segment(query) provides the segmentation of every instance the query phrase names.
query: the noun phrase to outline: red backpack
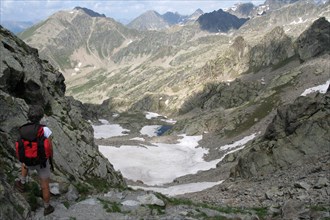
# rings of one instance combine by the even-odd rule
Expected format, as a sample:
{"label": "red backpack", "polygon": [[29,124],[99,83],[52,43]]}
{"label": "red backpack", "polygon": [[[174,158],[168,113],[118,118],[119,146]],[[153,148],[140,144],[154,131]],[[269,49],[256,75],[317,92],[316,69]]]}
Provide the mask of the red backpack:
{"label": "red backpack", "polygon": [[40,165],[40,167],[46,167],[46,162],[48,158],[52,157],[52,147],[50,139],[44,136],[44,129],[45,125],[37,124],[33,123],[29,123],[20,127],[19,130],[20,138],[15,142],[16,150],[16,155],[20,162],[25,163],[25,165],[30,166]]}

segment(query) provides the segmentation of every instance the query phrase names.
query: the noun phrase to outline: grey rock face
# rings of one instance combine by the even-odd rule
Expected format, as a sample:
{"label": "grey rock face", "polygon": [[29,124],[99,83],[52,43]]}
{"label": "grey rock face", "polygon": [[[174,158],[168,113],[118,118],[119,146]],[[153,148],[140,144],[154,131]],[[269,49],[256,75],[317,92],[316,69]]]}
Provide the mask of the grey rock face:
{"label": "grey rock face", "polygon": [[[0,122],[1,164],[5,164],[1,172],[10,172],[15,169],[14,164],[18,162],[14,155],[14,143],[18,136],[18,127],[27,122],[27,117],[28,105],[33,104],[38,104],[44,107],[46,115],[47,126],[52,130],[55,167],[62,177],[73,179],[77,181],[88,180],[91,185],[94,185],[92,180],[103,181],[113,186],[119,186],[124,184],[122,179],[118,173],[116,173],[111,164],[100,154],[93,140],[93,130],[90,124],[86,121],[82,119],[81,110],[76,106],[71,104],[71,100],[64,96],[65,90],[64,78],[61,73],[57,71],[46,61],[39,59],[37,50],[30,47],[1,27],[0,32],[1,39],[0,50],[1,55],[0,66]],[[7,197],[2,197],[1,202],[7,203]],[[7,186],[4,193],[8,193]],[[5,181],[1,186],[6,186]]]}
{"label": "grey rock face", "polygon": [[263,38],[261,42],[251,49],[250,54],[250,69],[257,69],[271,65],[275,65],[284,60],[288,59],[294,55],[294,50],[291,38],[286,35],[282,27],[276,27]]}
{"label": "grey rock face", "polygon": [[330,23],[324,18],[326,17],[324,17],[317,19],[311,26],[311,27],[301,34],[301,36],[297,39],[296,43],[297,47],[297,51],[299,55],[302,60],[305,60],[310,58],[321,54],[330,51]]}
{"label": "grey rock face", "polygon": [[[240,158],[236,170],[243,177],[249,177],[262,174],[269,173],[280,168],[287,169],[294,164],[296,165],[303,164],[305,160],[315,160],[322,155],[328,153],[330,144],[330,125],[329,121],[330,107],[329,92],[325,94],[318,94],[315,98],[307,97],[300,97],[292,104],[279,108],[277,114],[267,129],[263,138],[262,138],[250,148],[250,152]],[[299,184],[300,187],[306,188],[307,186]]]}

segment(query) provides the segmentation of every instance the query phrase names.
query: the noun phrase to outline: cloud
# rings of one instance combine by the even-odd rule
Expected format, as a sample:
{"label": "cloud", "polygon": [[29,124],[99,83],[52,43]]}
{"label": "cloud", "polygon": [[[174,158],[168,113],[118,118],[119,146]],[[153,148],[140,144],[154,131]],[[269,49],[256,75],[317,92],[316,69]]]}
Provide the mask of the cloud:
{"label": "cloud", "polygon": [[[206,12],[210,12],[222,8],[226,8],[231,6],[240,1],[238,0],[229,0],[225,1],[217,0],[166,0],[168,1],[158,0],[149,1],[141,0],[122,1],[114,0],[99,0],[95,1],[87,0],[83,1],[63,0],[30,0],[26,1],[18,0],[1,0],[0,8],[1,12],[1,20],[32,21],[38,21],[43,20],[59,10],[69,10],[77,6],[85,7],[115,19],[121,18],[133,19],[140,15],[148,10],[154,10],[162,14],[168,11],[177,12],[183,15],[189,15],[199,8]],[[263,0],[253,0],[254,5],[263,3]],[[252,2],[245,0],[240,0],[246,2]]]}

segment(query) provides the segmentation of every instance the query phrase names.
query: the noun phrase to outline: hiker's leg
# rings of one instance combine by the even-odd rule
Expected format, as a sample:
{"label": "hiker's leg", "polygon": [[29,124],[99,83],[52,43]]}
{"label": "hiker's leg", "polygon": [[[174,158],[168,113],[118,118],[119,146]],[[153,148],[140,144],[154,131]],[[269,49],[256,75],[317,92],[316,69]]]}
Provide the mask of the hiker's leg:
{"label": "hiker's leg", "polygon": [[21,175],[20,179],[22,184],[25,184],[26,183],[26,179],[28,172],[28,170],[27,166],[23,163],[22,162],[21,171]]}
{"label": "hiker's leg", "polygon": [[50,193],[49,182],[49,178],[43,178],[45,179],[40,179],[40,183],[42,191],[43,199],[45,207],[48,207],[50,202]]}
{"label": "hiker's leg", "polygon": [[50,200],[50,189],[49,185],[50,177],[50,166],[48,161],[47,160],[46,167],[40,168],[40,165],[37,169],[37,171],[39,175],[40,180],[40,184],[42,191],[43,199],[45,208],[47,208],[49,206]]}

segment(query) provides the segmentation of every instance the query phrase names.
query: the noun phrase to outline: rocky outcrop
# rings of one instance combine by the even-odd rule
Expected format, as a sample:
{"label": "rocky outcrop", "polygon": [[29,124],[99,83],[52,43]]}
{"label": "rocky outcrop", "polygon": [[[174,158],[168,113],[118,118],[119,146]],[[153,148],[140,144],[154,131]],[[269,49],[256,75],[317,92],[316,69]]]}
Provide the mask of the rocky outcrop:
{"label": "rocky outcrop", "polygon": [[282,27],[277,27],[265,35],[261,42],[259,43],[251,49],[249,57],[250,61],[250,65],[249,66],[251,70],[255,70],[271,65],[275,65],[291,57],[295,54],[291,38],[286,35]]}
{"label": "rocky outcrop", "polygon": [[300,59],[305,61],[306,60],[310,58],[314,57],[323,53],[329,53],[330,51],[330,23],[323,17],[321,18],[317,19],[306,31],[302,33],[296,41],[296,48],[297,52],[299,55]]}
{"label": "rocky outcrop", "polygon": [[[32,104],[38,104],[43,106],[47,116],[43,122],[52,130],[53,134],[54,156],[56,171],[54,175],[59,176],[63,179],[76,182],[84,181],[91,186],[103,181],[108,186],[120,186],[124,185],[123,181],[119,173],[115,172],[111,164],[99,152],[93,138],[93,130],[89,122],[83,119],[80,107],[75,105],[73,100],[64,96],[65,92],[64,78],[61,73],[54,69],[47,61],[39,59],[37,50],[29,47],[23,42],[1,27],[0,32],[1,36],[0,53],[1,51],[0,82],[0,121],[1,169],[0,169],[2,191],[0,199],[2,204],[7,204],[9,198],[4,195],[10,194],[9,187],[17,174],[19,169],[15,166],[18,162],[14,156],[14,143],[18,136],[17,128],[27,122],[27,116],[28,106]],[[15,207],[4,216],[16,215]],[[19,216],[24,216],[26,213],[23,208]]]}
{"label": "rocky outcrop", "polygon": [[244,152],[240,158],[235,169],[235,175],[246,178],[268,174],[278,170],[284,170],[288,169],[292,166],[300,166],[308,162],[312,162],[316,163],[320,157],[329,154],[330,138],[330,93],[328,92],[325,94],[319,94],[315,97],[299,97],[293,104],[284,106],[278,109],[277,113],[272,122],[268,127],[263,137],[256,142],[251,144]]}
{"label": "rocky outcrop", "polygon": [[258,96],[258,92],[261,90],[262,86],[259,82],[243,82],[237,78],[235,81],[228,83],[220,83],[208,84],[204,89],[204,90],[194,96],[183,104],[180,113],[183,114],[188,112],[196,108],[202,109],[208,111],[218,108],[228,109],[240,106],[245,103],[252,100]]}

